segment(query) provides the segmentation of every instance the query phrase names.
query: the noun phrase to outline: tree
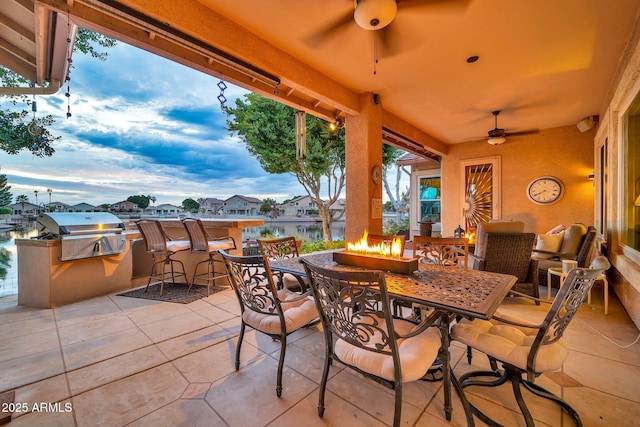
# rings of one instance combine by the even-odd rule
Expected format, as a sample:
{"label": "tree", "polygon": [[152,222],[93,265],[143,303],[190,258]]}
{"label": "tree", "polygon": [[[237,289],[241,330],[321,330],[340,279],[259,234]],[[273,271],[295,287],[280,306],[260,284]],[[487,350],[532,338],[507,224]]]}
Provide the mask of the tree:
{"label": "tree", "polygon": [[270,198],[265,198],[259,210],[259,211],[263,213],[272,220],[278,217],[280,212],[279,212],[277,203],[274,199]]}
{"label": "tree", "polygon": [[191,198],[186,198],[188,199],[183,200],[182,205],[183,209],[188,212],[195,213],[198,211],[200,205],[198,202]]}
{"label": "tree", "polygon": [[202,197],[198,198],[196,200],[199,206],[198,212],[202,214],[204,214],[206,210],[206,208],[204,205],[206,201],[206,198]]}
{"label": "tree", "polygon": [[400,192],[400,182],[402,174],[402,169],[396,165],[395,190],[395,195],[391,190],[388,180],[388,174],[391,168],[391,166],[397,159],[403,155],[404,151],[394,147],[386,145],[383,151],[383,165],[386,165],[383,169],[383,185],[393,207],[393,209],[396,213],[396,220],[401,221],[404,216],[408,213],[410,199],[409,198],[409,191],[408,187],[404,192]]}
{"label": "tree", "polygon": [[149,206],[150,202],[150,196],[138,195],[134,195],[136,196],[129,196],[126,200],[136,204],[137,204],[138,207],[143,210]]}
{"label": "tree", "polygon": [[21,204],[22,209],[22,213],[24,216],[24,209],[25,209],[24,205],[29,202],[29,200],[28,196],[23,194],[16,197],[16,202],[17,204]]}
{"label": "tree", "polygon": [[13,196],[11,192],[10,193],[11,186],[8,185],[6,175],[0,173],[0,206],[7,206],[12,203]]}
{"label": "tree", "polygon": [[[52,115],[47,115],[43,117],[34,117],[30,120],[26,120],[31,112],[26,110],[17,111],[7,110],[0,110],[0,149],[10,154],[17,154],[21,151],[26,150],[39,157],[52,156],[55,151],[52,144],[60,138],[50,133],[48,129],[55,121]],[[98,51],[96,46],[111,48],[117,44],[116,40],[107,37],[83,28],[78,28],[73,50],[85,54],[89,54],[93,57],[103,61],[107,59],[108,53]],[[0,84],[4,86],[15,87],[32,85],[30,81],[9,69],[0,66]],[[16,105],[20,102],[24,103],[30,108],[32,104],[31,98],[25,95],[4,95],[12,104]]]}
{"label": "tree", "polygon": [[[248,94],[241,98],[236,99],[235,108],[224,106],[224,110],[227,114],[227,128],[232,134],[237,133],[246,146],[250,154],[254,155],[264,170],[269,173],[278,174],[288,173],[294,175],[312,200],[318,207],[323,229],[324,240],[332,240],[331,231],[331,223],[340,218],[343,213],[337,214],[328,209],[337,201],[345,185],[345,160],[344,128],[330,134],[325,121],[308,114],[306,118],[307,132],[307,155],[302,159],[296,159],[295,132],[295,110],[289,107],[256,94]],[[326,194],[328,198],[323,201],[321,182],[323,178],[327,183]]]}
{"label": "tree", "polygon": [[[330,132],[325,121],[313,116],[307,115],[306,119],[307,131],[307,155],[302,159],[296,159],[295,134],[295,110],[289,107],[256,94],[248,94],[243,98],[236,99],[235,108],[224,106],[223,110],[227,113],[227,128],[232,134],[237,133],[246,145],[249,152],[256,157],[265,172],[277,174],[289,173],[294,175],[318,208],[318,212],[322,222],[324,241],[332,241],[331,224],[343,216],[344,211],[336,212],[329,209],[339,198],[345,186],[345,129],[339,129],[335,132]],[[383,166],[396,159],[389,152],[396,149],[384,144],[383,149]],[[326,179],[327,185],[326,193],[329,199],[322,200],[321,179]]]}

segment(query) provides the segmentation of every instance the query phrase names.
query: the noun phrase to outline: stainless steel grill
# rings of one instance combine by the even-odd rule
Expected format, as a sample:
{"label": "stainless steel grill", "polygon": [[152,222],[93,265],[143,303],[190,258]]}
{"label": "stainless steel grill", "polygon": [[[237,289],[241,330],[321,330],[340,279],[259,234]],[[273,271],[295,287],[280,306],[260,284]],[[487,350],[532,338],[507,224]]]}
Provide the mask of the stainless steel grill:
{"label": "stainless steel grill", "polygon": [[57,238],[61,240],[61,261],[65,261],[100,256],[118,254],[126,251],[126,238],[123,232],[126,228],[119,218],[112,214],[103,212],[97,213],[44,213],[39,215],[37,220],[41,227],[41,234],[50,233],[49,238]]}

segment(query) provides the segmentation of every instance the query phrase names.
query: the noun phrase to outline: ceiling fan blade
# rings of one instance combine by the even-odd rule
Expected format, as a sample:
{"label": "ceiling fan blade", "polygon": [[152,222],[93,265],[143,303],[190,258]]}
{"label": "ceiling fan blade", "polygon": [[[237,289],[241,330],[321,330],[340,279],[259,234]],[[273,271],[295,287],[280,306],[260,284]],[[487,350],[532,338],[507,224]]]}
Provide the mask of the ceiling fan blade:
{"label": "ceiling fan blade", "polygon": [[400,39],[401,35],[394,24],[394,22],[386,27],[376,31],[374,36],[377,37],[380,44],[380,57],[392,57],[404,51],[402,44]]}
{"label": "ceiling fan blade", "polygon": [[399,10],[420,7],[431,7],[436,10],[446,12],[450,11],[458,13],[463,12],[466,10],[471,0],[397,0]]}
{"label": "ceiling fan blade", "polygon": [[337,37],[339,36],[350,28],[351,24],[355,25],[352,9],[346,13],[322,28],[314,32],[302,40],[313,49],[319,47],[323,42],[329,38]]}
{"label": "ceiling fan blade", "polygon": [[540,133],[538,129],[532,129],[530,130],[521,131],[513,132],[507,132],[506,131],[505,136],[514,136],[527,135]]}

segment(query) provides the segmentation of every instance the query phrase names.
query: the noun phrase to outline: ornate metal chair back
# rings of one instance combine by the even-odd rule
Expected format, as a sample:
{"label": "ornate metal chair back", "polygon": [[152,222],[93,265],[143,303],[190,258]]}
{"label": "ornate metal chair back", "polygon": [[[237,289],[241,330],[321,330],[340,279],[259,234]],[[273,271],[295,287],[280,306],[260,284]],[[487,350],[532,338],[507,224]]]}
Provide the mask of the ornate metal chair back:
{"label": "ornate metal chair back", "polygon": [[570,271],[555,298],[532,345],[528,358],[527,366],[528,376],[532,379],[535,373],[533,368],[536,357],[542,346],[554,343],[560,339],[570,322],[574,317],[595,281],[600,275],[611,266],[608,261],[603,255],[595,258],[592,264],[593,268],[578,268]]}
{"label": "ornate metal chair back", "polygon": [[257,239],[261,254],[271,260],[278,260],[298,257],[299,255],[295,238],[293,237],[282,237],[284,238],[270,239]]}
{"label": "ornate metal chair back", "polygon": [[415,236],[413,242],[413,258],[418,257],[421,262],[446,267],[455,267],[467,269],[468,265],[468,253],[469,243],[467,238],[440,238],[424,236]]}
{"label": "ornate metal chair back", "polygon": [[264,256],[236,256],[230,255],[224,251],[220,250],[221,255],[222,255],[234,289],[242,310],[249,309],[259,313],[271,315],[278,315],[282,317],[282,311],[279,299],[275,297],[276,293],[276,289],[268,262]]}

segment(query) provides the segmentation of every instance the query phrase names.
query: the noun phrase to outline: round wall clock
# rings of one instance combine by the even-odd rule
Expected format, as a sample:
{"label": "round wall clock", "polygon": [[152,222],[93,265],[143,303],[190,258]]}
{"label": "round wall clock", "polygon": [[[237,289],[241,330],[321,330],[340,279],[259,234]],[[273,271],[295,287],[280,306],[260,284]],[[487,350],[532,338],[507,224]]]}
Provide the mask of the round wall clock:
{"label": "round wall clock", "polygon": [[564,189],[562,182],[557,178],[549,176],[545,176],[536,178],[530,182],[527,188],[527,196],[532,202],[543,205],[548,205],[557,202],[561,197],[563,195]]}

